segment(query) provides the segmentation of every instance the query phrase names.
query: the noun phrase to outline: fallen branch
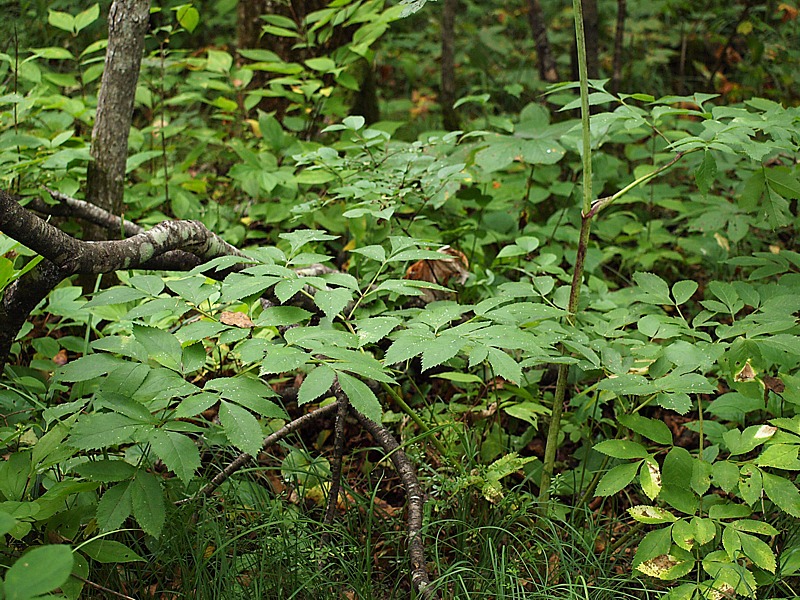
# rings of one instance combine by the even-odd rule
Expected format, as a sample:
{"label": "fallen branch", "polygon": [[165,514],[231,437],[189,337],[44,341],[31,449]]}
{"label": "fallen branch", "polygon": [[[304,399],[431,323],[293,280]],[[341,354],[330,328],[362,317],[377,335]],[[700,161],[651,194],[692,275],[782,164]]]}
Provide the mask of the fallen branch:
{"label": "fallen branch", "polygon": [[422,598],[428,600],[438,597],[431,586],[431,582],[427,571],[422,536],[424,498],[413,465],[389,431],[381,425],[369,419],[351,407],[351,412],[384,450],[392,462],[405,488],[408,501],[407,514],[408,542],[408,549],[411,565],[411,578],[412,584]]}

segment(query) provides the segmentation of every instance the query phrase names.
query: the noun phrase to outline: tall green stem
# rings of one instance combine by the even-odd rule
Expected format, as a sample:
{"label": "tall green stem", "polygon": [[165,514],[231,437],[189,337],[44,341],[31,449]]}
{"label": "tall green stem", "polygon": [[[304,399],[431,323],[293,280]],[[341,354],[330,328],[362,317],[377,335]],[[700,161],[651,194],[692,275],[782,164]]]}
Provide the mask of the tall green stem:
{"label": "tall green stem", "polygon": [[[582,206],[582,217],[576,259],[573,271],[567,314],[567,319],[572,326],[577,310],[592,219],[592,174],[588,90],[588,81],[583,14],[581,0],[573,0],[573,7],[576,37],[581,103],[583,191]],[[561,425],[561,418],[566,392],[569,366],[561,363],[558,368],[558,376],[551,418],[547,438],[540,487],[539,500],[545,513],[549,513],[552,480]],[[562,345],[562,353],[567,351]]]}

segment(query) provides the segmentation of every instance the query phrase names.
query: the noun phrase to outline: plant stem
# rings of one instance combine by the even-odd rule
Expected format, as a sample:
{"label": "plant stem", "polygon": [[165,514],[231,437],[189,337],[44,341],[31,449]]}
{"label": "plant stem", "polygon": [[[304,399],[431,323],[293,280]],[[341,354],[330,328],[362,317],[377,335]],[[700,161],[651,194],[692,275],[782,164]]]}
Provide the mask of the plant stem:
{"label": "plant stem", "polygon": [[[577,310],[592,217],[592,178],[591,147],[588,81],[585,38],[581,0],[573,0],[573,9],[575,25],[581,101],[583,190],[581,227],[568,304],[567,319],[571,326],[574,322],[574,317]],[[540,487],[539,500],[544,514],[548,514],[550,510],[551,485],[559,439],[563,406],[565,400],[569,367],[566,363],[558,366],[558,376],[550,423],[547,438]],[[562,345],[562,353],[566,353],[566,348]]]}

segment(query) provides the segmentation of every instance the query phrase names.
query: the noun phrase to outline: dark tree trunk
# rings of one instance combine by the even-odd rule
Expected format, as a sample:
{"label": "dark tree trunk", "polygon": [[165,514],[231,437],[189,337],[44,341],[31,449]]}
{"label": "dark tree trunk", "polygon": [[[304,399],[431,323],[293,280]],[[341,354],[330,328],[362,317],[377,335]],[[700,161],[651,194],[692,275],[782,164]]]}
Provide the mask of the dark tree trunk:
{"label": "dark tree trunk", "polygon": [[623,49],[625,22],[627,14],[627,4],[626,0],[617,0],[617,16],[615,34],[612,82],[612,92],[618,93],[622,77],[623,57]]}
{"label": "dark tree trunk", "polygon": [[358,115],[363,116],[367,124],[373,124],[380,120],[380,111],[377,94],[377,86],[372,64],[366,60],[359,61],[359,66],[360,70],[358,76],[360,83],[359,91],[356,94],[353,106],[350,112],[353,115]]}
{"label": "dark tree trunk", "polygon": [[552,84],[559,80],[556,64],[547,35],[547,29],[543,11],[539,0],[528,0],[528,12],[529,22],[537,53],[539,74],[542,80]]}
{"label": "dark tree trunk", "polygon": [[456,92],[455,69],[455,23],[458,6],[458,0],[444,0],[442,9],[441,32],[441,78],[440,101],[444,128],[451,131],[459,129],[459,121],[454,108]]}
{"label": "dark tree trunk", "polygon": [[581,0],[583,7],[586,48],[587,54],[587,67],[588,77],[596,80],[599,76],[599,20],[597,6],[597,0]]}
{"label": "dark tree trunk", "polygon": [[[149,20],[149,0],[116,0],[111,6],[109,14],[109,35],[104,72],[102,77],[90,151],[92,160],[89,164],[87,176],[87,200],[115,215],[119,215],[122,209],[128,137],[131,123],[135,93],[144,46],[144,39]],[[89,238],[106,239],[115,233],[104,228],[93,227],[88,230]]]}

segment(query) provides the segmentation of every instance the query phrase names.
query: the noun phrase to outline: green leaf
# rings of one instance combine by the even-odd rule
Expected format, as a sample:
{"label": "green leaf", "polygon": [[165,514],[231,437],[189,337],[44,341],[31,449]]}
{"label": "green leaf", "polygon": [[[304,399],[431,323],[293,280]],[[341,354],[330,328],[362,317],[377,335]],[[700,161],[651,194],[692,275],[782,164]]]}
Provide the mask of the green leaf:
{"label": "green leaf", "polygon": [[349,290],[342,288],[337,288],[329,290],[320,290],[315,294],[314,299],[315,304],[325,313],[326,317],[332,320],[353,300],[353,293]]}
{"label": "green leaf", "polygon": [[466,343],[466,339],[451,335],[443,335],[433,339],[427,343],[422,354],[422,370],[425,371],[441,364],[454,357]]}
{"label": "green leaf", "polygon": [[386,366],[406,361],[422,353],[427,345],[433,337],[433,334],[429,332],[411,331],[403,331],[388,349],[385,355],[384,362]]}
{"label": "green leaf", "polygon": [[87,381],[108,373],[125,362],[108,354],[100,353],[81,357],[69,363],[57,371],[55,377],[58,381],[73,382]]}
{"label": "green leaf", "polygon": [[34,548],[15,561],[5,574],[4,590],[6,600],[27,600],[53,591],[67,581],[71,573],[74,562],[72,550],[67,545],[47,545]]}
{"label": "green leaf", "polygon": [[110,487],[104,494],[98,503],[96,511],[96,517],[98,526],[101,531],[111,531],[119,528],[126,519],[131,515],[132,509],[130,482],[123,482]]}
{"label": "green leaf", "polygon": [[624,414],[617,417],[617,421],[624,426],[637,433],[659,444],[666,445],[672,445],[673,440],[671,431],[667,425],[662,421],[641,416],[637,414]]}
{"label": "green leaf", "polygon": [[308,353],[298,348],[286,346],[273,345],[268,347],[266,356],[261,363],[260,375],[290,372],[303,366],[310,358]]}
{"label": "green leaf", "polygon": [[770,467],[788,470],[800,470],[800,460],[798,460],[798,453],[800,450],[800,445],[794,444],[772,444],[764,449],[760,456],[756,460],[756,464],[761,467]]}
{"label": "green leaf", "polygon": [[263,310],[256,321],[256,325],[260,327],[271,326],[275,327],[293,325],[309,319],[313,313],[299,307],[289,306],[273,306]]}
{"label": "green leaf", "polygon": [[662,469],[662,479],[663,487],[659,497],[672,507],[686,514],[694,514],[698,508],[699,502],[697,496],[690,490],[688,485],[692,477],[694,459],[686,449],[678,447],[673,447],[665,458]]}
{"label": "green leaf", "polygon": [[219,410],[219,417],[225,434],[232,443],[244,452],[254,457],[258,455],[261,448],[264,436],[260,425],[254,416],[247,410],[237,405],[222,401]]}
{"label": "green leaf", "polygon": [[639,443],[628,440],[606,440],[595,445],[594,450],[615,458],[622,459],[640,459],[648,456],[647,450]]}
{"label": "green leaf", "polygon": [[520,384],[522,380],[522,373],[519,364],[510,356],[505,352],[496,348],[488,347],[488,360],[495,375],[503,378],[516,384]]}
{"label": "green leaf", "polygon": [[800,492],[794,483],[783,477],[764,472],[762,472],[764,491],[769,499],[778,506],[778,508],[796,518],[800,518]]}
{"label": "green leaf", "polygon": [[634,274],[633,278],[637,286],[636,290],[636,299],[649,304],[662,305],[672,305],[669,287],[665,281],[653,273],[642,272],[638,272]]}
{"label": "green leaf", "polygon": [[128,303],[148,297],[148,294],[140,290],[127,287],[115,287],[103,291],[97,294],[88,302],[83,306],[86,308]]}
{"label": "green leaf", "polygon": [[193,32],[199,23],[200,17],[198,10],[190,4],[186,4],[177,8],[176,17],[179,24],[190,33],[194,33]]}
{"label": "green leaf", "polygon": [[176,432],[159,429],[152,433],[149,439],[152,449],[155,453],[174,474],[187,486],[201,465],[199,449],[195,443],[185,435]]}
{"label": "green leaf", "polygon": [[774,553],[768,545],[760,539],[754,536],[740,532],[739,535],[742,552],[748,558],[757,566],[772,573],[776,572],[776,558]]}
{"label": "green leaf", "polygon": [[698,187],[703,194],[706,194],[716,178],[717,168],[716,162],[712,152],[707,149],[704,153],[703,159],[695,172],[695,177]]}
{"label": "green leaf", "polygon": [[301,384],[298,394],[298,405],[302,405],[315,400],[324,394],[328,392],[333,384],[336,374],[328,365],[323,364],[318,366],[308,373]]}
{"label": "green leaf", "polygon": [[689,300],[698,288],[698,283],[691,280],[681,280],[672,285],[672,294],[675,301],[675,305],[681,305]]}
{"label": "green leaf", "polygon": [[639,505],[628,508],[628,512],[635,521],[647,524],[651,524],[672,523],[677,521],[677,517],[665,509],[656,506]]}
{"label": "green leaf", "polygon": [[121,414],[113,413],[102,413],[81,416],[72,430],[68,443],[74,447],[84,450],[106,448],[130,441],[135,433],[143,427],[142,422]]}
{"label": "green leaf", "polygon": [[389,334],[395,327],[401,323],[401,320],[395,317],[383,316],[378,316],[355,321],[359,342],[358,346],[361,347],[378,342]]}
{"label": "green leaf", "polygon": [[126,545],[116,541],[104,539],[96,539],[80,546],[79,550],[92,559],[103,564],[112,563],[145,562],[145,559],[140,556]]}
{"label": "green leaf", "polygon": [[88,9],[76,15],[74,22],[75,30],[76,34],[94,22],[99,18],[100,12],[98,4],[95,4]]}
{"label": "green leaf", "polygon": [[48,10],[48,23],[57,28],[71,33],[75,33],[75,20],[73,16],[68,13],[52,10]]}
{"label": "green leaf", "polygon": [[164,493],[158,479],[153,474],[140,469],[130,486],[133,515],[146,534],[159,538],[165,522],[166,512],[164,497]]}
{"label": "green leaf", "polygon": [[633,560],[633,566],[635,567],[642,563],[655,557],[668,553],[672,545],[671,527],[664,527],[649,532],[640,541]]}
{"label": "green leaf", "polygon": [[135,474],[136,470],[134,466],[122,460],[101,459],[96,461],[81,463],[72,469],[81,476],[92,481],[107,483],[122,481],[130,478]]}
{"label": "green leaf", "polygon": [[382,409],[380,403],[375,395],[367,385],[358,379],[343,372],[337,372],[337,376],[340,386],[354,408],[369,419],[377,423],[381,423],[382,415]]}
{"label": "green leaf", "polygon": [[609,470],[602,478],[599,483],[595,492],[597,496],[609,496],[617,493],[623,489],[633,481],[643,461],[627,463],[616,466]]}
{"label": "green leaf", "polygon": [[149,357],[165,367],[176,371],[180,371],[182,367],[182,349],[181,344],[175,336],[167,331],[158,328],[134,324],[133,329],[133,334],[136,340],[144,346],[148,353]]}
{"label": "green leaf", "polygon": [[739,469],[735,464],[729,461],[718,461],[713,464],[711,475],[713,483],[727,493],[732,492],[738,484],[739,478]]}

